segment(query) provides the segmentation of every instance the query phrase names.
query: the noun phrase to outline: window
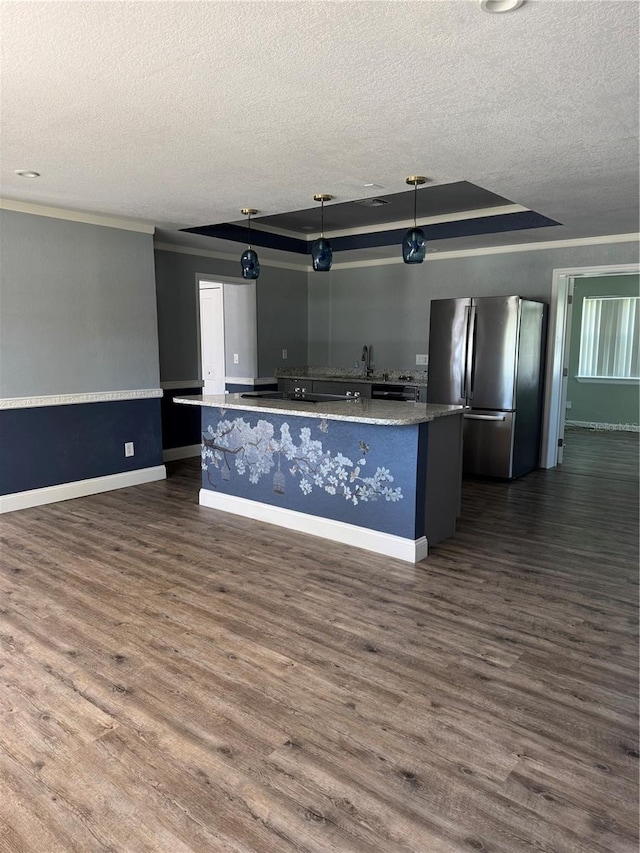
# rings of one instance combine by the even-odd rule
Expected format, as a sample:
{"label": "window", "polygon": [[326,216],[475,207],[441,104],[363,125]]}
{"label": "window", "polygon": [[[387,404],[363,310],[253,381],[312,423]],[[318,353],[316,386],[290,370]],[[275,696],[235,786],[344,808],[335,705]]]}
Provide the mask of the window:
{"label": "window", "polygon": [[578,376],[585,378],[610,379],[638,379],[640,375],[639,347],[638,334],[640,330],[640,297],[584,297],[583,304]]}

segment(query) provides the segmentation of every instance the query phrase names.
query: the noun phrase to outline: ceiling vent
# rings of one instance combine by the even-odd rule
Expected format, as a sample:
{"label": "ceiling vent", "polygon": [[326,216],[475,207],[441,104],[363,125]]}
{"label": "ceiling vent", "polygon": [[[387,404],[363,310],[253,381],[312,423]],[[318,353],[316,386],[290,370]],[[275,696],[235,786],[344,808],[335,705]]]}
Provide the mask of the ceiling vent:
{"label": "ceiling vent", "polygon": [[368,208],[374,208],[383,206],[389,204],[390,202],[382,198],[373,198],[354,202],[356,204]]}

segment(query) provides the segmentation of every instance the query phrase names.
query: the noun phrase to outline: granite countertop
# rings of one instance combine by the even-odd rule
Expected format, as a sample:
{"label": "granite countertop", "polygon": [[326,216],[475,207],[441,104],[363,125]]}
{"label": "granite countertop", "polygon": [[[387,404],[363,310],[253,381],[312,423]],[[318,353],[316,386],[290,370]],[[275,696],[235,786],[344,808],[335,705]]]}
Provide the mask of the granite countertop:
{"label": "granite countertop", "polygon": [[396,384],[427,387],[426,370],[413,372],[393,370],[378,372],[370,376],[366,376],[360,368],[301,367],[296,368],[281,368],[276,371],[276,379],[297,379],[325,381],[348,382],[359,382],[373,384]]}
{"label": "granite countertop", "polygon": [[239,393],[225,395],[197,395],[172,398],[175,403],[232,410],[238,410],[290,415],[384,425],[413,425],[431,421],[437,418],[462,413],[466,407],[455,405],[403,402],[397,402],[359,398],[348,400],[312,403],[295,400],[280,400],[253,398],[244,398]]}

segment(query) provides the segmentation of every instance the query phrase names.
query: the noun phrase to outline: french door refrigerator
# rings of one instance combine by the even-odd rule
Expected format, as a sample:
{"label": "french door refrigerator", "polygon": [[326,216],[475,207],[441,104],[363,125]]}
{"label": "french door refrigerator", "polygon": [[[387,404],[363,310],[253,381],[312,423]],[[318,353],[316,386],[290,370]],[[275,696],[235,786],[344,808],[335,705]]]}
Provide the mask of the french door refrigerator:
{"label": "french door refrigerator", "polygon": [[542,412],[543,341],[545,329],[545,304],[514,296],[431,300],[427,400],[433,403],[461,404],[470,407],[464,416],[463,472],[468,475],[513,479],[538,467]]}

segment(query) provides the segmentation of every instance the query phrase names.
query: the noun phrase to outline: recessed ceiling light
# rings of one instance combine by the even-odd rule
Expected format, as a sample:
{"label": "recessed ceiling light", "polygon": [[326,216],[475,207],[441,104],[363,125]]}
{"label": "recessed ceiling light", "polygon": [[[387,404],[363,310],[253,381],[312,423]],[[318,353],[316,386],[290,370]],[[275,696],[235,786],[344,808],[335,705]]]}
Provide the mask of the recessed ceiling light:
{"label": "recessed ceiling light", "polygon": [[366,188],[383,188],[382,185],[379,185],[375,183],[365,183],[363,186]]}
{"label": "recessed ceiling light", "polygon": [[306,232],[310,232],[315,230],[315,227],[310,225],[304,225],[303,227],[302,225],[302,230]]}
{"label": "recessed ceiling light", "polygon": [[501,13],[513,11],[519,8],[523,4],[524,0],[480,0],[480,6],[483,11],[491,13]]}
{"label": "recessed ceiling light", "polygon": [[25,170],[15,170],[15,174],[22,177],[33,178],[37,178],[41,174],[35,171]]}

